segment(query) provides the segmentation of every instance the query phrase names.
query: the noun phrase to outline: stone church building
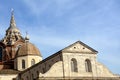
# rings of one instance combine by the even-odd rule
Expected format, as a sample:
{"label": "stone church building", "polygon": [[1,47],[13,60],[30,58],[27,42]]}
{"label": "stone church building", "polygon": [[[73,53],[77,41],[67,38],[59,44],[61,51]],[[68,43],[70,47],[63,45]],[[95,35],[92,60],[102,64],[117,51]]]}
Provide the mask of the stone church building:
{"label": "stone church building", "polygon": [[62,79],[79,80],[120,80],[119,76],[116,75],[111,72],[106,66],[101,63],[97,61],[97,54],[98,52],[84,43],[80,41],[78,41],[59,51],[54,54],[51,55],[45,59],[42,59],[42,55],[39,50],[33,43],[29,42],[29,37],[27,34],[25,38],[22,36],[21,35],[20,31],[17,27],[15,21],[13,11],[12,13],[10,23],[10,25],[6,31],[5,37],[4,38],[0,40],[0,80],[35,80],[48,79],[46,80],[52,79],[56,80],[58,79]]}

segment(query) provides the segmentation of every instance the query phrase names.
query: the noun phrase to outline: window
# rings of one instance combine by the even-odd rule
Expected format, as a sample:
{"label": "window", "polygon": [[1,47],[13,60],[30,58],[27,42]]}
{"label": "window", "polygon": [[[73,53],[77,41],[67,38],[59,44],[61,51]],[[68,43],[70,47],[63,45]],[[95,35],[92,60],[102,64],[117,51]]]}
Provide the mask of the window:
{"label": "window", "polygon": [[86,59],[85,62],[85,66],[86,72],[92,72],[92,68],[91,63],[89,59]]}
{"label": "window", "polygon": [[43,73],[45,73],[45,68],[43,68]]}
{"label": "window", "polygon": [[28,76],[27,75],[27,80],[29,80]]}
{"label": "window", "polygon": [[23,58],[22,63],[22,69],[25,69],[25,60]]}
{"label": "window", "polygon": [[22,77],[21,80],[24,80]]}
{"label": "window", "polygon": [[2,55],[3,49],[0,45],[0,61],[2,61]]}
{"label": "window", "polygon": [[32,73],[32,80],[34,79],[34,75]]}
{"label": "window", "polygon": [[35,60],[33,58],[31,61],[31,66],[35,64]]}
{"label": "window", "polygon": [[37,73],[37,77],[39,77],[39,71],[35,72]]}
{"label": "window", "polygon": [[49,65],[49,69],[51,66],[52,65]]}
{"label": "window", "polygon": [[77,63],[76,59],[72,58],[71,61],[71,71],[74,72],[78,72]]}

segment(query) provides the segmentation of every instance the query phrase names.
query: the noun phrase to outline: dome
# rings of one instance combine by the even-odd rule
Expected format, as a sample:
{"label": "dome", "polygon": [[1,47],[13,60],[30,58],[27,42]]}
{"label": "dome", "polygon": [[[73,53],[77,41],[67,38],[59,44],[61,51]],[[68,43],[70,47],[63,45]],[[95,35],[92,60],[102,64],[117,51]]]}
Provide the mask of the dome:
{"label": "dome", "polygon": [[22,45],[21,46],[18,51],[17,56],[18,58],[20,56],[33,55],[41,56],[41,54],[38,48],[36,47],[35,46],[35,45],[29,42],[26,42]]}

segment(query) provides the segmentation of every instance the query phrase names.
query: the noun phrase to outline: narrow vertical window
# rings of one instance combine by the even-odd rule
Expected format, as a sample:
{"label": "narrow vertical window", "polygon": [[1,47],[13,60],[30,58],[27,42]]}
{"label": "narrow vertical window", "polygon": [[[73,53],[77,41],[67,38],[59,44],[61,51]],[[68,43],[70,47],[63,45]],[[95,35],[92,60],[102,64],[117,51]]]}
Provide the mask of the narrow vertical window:
{"label": "narrow vertical window", "polygon": [[0,61],[2,61],[2,55],[3,49],[0,45]]}
{"label": "narrow vertical window", "polygon": [[28,76],[27,75],[27,80],[29,80]]}
{"label": "narrow vertical window", "polygon": [[43,68],[43,73],[45,73],[45,68]]}
{"label": "narrow vertical window", "polygon": [[25,60],[22,60],[22,69],[25,69]]}
{"label": "narrow vertical window", "polygon": [[34,80],[34,75],[32,73],[32,80]]}
{"label": "narrow vertical window", "polygon": [[39,77],[39,71],[35,72],[37,73],[37,77]]}
{"label": "narrow vertical window", "polygon": [[31,61],[31,66],[35,64],[35,60],[33,58]]}
{"label": "narrow vertical window", "polygon": [[71,61],[71,71],[74,72],[78,72],[77,63],[76,59],[72,58]]}
{"label": "narrow vertical window", "polygon": [[86,72],[92,72],[92,70],[91,61],[88,59],[86,59],[85,62],[85,66]]}

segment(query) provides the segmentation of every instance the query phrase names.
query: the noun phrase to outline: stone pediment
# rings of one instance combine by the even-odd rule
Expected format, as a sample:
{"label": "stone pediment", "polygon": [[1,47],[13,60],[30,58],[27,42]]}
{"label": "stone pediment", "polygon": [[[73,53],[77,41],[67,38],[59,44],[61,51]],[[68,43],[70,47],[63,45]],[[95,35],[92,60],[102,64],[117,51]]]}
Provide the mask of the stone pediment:
{"label": "stone pediment", "polygon": [[87,45],[80,41],[78,41],[74,43],[67,47],[62,50],[62,52],[72,52],[75,53],[73,52],[80,53],[87,53],[85,52],[90,53],[99,53],[97,51]]}

